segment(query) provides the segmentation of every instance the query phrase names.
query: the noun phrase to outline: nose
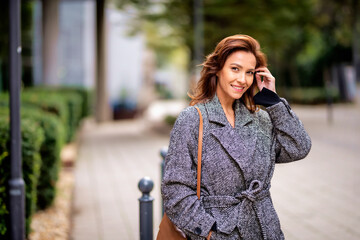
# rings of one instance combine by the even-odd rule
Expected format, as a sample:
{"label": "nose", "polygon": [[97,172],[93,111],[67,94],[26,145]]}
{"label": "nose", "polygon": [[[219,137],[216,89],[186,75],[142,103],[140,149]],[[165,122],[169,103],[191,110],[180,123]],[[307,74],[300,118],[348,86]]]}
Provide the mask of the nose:
{"label": "nose", "polygon": [[245,74],[240,73],[237,77],[237,82],[241,83],[245,83],[246,82],[245,78],[246,78]]}

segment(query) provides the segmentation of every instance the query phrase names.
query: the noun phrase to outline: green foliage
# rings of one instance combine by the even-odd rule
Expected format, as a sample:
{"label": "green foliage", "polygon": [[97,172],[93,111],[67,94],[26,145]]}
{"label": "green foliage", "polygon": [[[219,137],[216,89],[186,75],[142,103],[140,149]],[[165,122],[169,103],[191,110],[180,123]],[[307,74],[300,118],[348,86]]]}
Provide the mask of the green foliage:
{"label": "green foliage", "polygon": [[51,205],[55,197],[56,193],[56,185],[60,168],[60,152],[63,145],[65,141],[65,134],[64,127],[58,117],[50,113],[44,112],[37,109],[23,109],[21,114],[22,118],[27,119],[31,119],[39,124],[39,126],[43,129],[45,138],[42,144],[40,149],[40,153],[42,161],[40,177],[37,187],[37,191],[38,195],[37,204],[38,208],[43,209]]}
{"label": "green foliage", "polygon": [[81,87],[70,87],[62,86],[62,87],[58,89],[58,91],[63,92],[69,92],[78,94],[81,98],[82,99],[81,114],[81,118],[83,118],[89,116],[93,113],[93,98],[94,94],[92,89],[88,89]]}
{"label": "green foliage", "polygon": [[[36,1],[30,0],[21,0],[21,25],[20,23],[21,30],[21,41],[22,51],[21,55],[22,59],[22,82],[24,86],[28,86],[32,84],[33,80],[32,73],[32,59],[33,33],[33,14],[34,4],[36,4]],[[7,91],[9,88],[9,82],[5,80],[7,80],[9,75],[9,51],[8,53],[9,45],[9,1],[0,1],[0,14],[1,18],[0,25],[0,92]]]}
{"label": "green foliage", "polygon": [[82,87],[72,86],[60,86],[56,87],[42,86],[37,86],[35,87],[29,88],[26,90],[30,91],[34,91],[41,92],[65,94],[74,93],[81,97],[81,103],[82,101],[81,108],[81,118],[91,115],[93,111],[92,112],[93,106],[93,90]]}
{"label": "green foliage", "polygon": [[177,117],[178,116],[169,115],[165,116],[164,121],[164,122],[170,126],[173,126],[175,124]]}
{"label": "green foliage", "polygon": [[[82,102],[83,97],[90,99],[90,91],[86,91],[81,89],[63,89],[59,90],[42,88],[23,91],[21,95],[22,100],[21,107],[22,150],[23,162],[23,177],[26,184],[26,224],[28,233],[31,220],[31,216],[37,207],[41,209],[50,206],[54,199],[56,192],[56,183],[60,166],[60,151],[65,141],[69,139],[75,132],[80,120],[88,112],[82,111],[90,108]],[[6,237],[9,210],[7,204],[8,198],[7,194],[8,190],[7,184],[8,182],[10,169],[9,144],[9,98],[8,94],[0,94],[0,240],[4,236]],[[69,128],[72,131],[70,135]]]}
{"label": "green foliage", "polygon": [[24,96],[29,95],[33,96],[33,98],[39,98],[37,97],[46,98],[50,97],[60,100],[66,104],[68,111],[67,115],[68,119],[66,120],[68,128],[67,143],[73,140],[76,130],[82,118],[89,115],[91,113],[92,91],[86,89],[78,87],[59,87],[55,88],[42,86],[44,87],[38,87],[28,88],[24,90]]}
{"label": "green foliage", "polygon": [[[38,124],[44,130],[44,142],[41,144],[40,153],[42,161],[40,177],[37,188],[37,206],[39,209],[43,209],[51,205],[56,195],[56,184],[60,167],[60,152],[65,140],[65,134],[64,127],[60,120],[56,115],[42,111],[35,107],[30,107],[21,109],[21,119],[30,119]],[[9,108],[0,108],[0,115],[4,116],[9,114]]]}
{"label": "green foliage", "polygon": [[[7,146],[7,142],[3,140],[5,140],[9,138],[9,132],[7,131],[0,131],[0,186],[0,240],[2,235],[3,237],[7,231],[7,224],[6,220],[9,213],[7,206],[7,187],[10,170],[10,166],[9,164],[5,164],[5,160],[8,159],[9,152]],[[0,129],[2,129],[4,124],[0,119]]]}
{"label": "green foliage", "polygon": [[[21,123],[22,149],[21,147],[22,155],[22,164],[23,176],[25,184],[26,223],[26,233],[28,234],[30,230],[31,218],[36,209],[37,195],[37,186],[40,173],[41,162],[40,149],[44,139],[44,133],[41,127],[35,122],[29,119],[23,119]],[[1,185],[0,194],[1,203],[0,208],[0,232],[2,236],[6,236],[7,228],[6,222],[7,223],[9,211],[7,206],[8,198],[7,191],[8,193],[8,183],[10,176],[10,157],[9,148],[10,144],[9,127],[9,118],[1,117],[0,120],[0,154],[2,157],[0,163],[0,187]]]}
{"label": "green foliage", "polygon": [[[65,127],[66,135],[66,142],[69,142],[73,140],[76,130],[82,118],[91,114],[92,102],[92,91],[78,87],[63,87],[59,88],[41,87],[35,87],[31,88],[27,88],[21,93],[22,107],[24,108],[33,107],[37,107],[47,112],[53,113],[58,116]],[[5,93],[0,95],[0,106],[8,106],[9,98],[9,94]]]}
{"label": "green foliage", "polygon": [[63,124],[65,128],[67,142],[72,138],[71,125],[71,121],[69,112],[68,105],[64,97],[59,94],[47,94],[43,92],[38,93],[29,91],[30,92],[24,91],[21,96],[22,100],[22,108],[33,107],[37,107],[47,112],[53,113],[53,114],[57,115]]}
{"label": "green foliage", "polygon": [[66,108],[68,112],[68,120],[67,118],[68,125],[68,129],[67,142],[71,142],[72,141],[74,136],[81,117],[82,111],[81,106],[82,108],[82,100],[80,96],[75,93],[69,92],[63,91],[65,92],[58,92],[54,91],[50,92],[39,90],[35,88],[31,88],[24,91],[24,94],[32,94],[40,96],[44,96],[44,98],[51,94],[51,96],[56,97],[60,100],[64,102],[66,104]]}
{"label": "green foliage", "polygon": [[[359,25],[360,5],[360,0],[348,0],[344,1],[332,0],[257,0],[208,0],[203,2],[204,36],[204,57],[212,51],[217,43],[226,36],[237,34],[248,34],[259,40],[263,50],[267,55],[270,69],[277,80],[277,85],[290,87],[311,86],[323,86],[323,71],[339,59],[335,58],[325,59],[329,56],[347,55],[355,41],[354,34],[355,24]],[[115,0],[119,8],[127,10],[131,9],[135,14],[131,32],[145,31],[148,38],[149,46],[159,54],[162,60],[166,55],[171,58],[171,51],[178,49],[180,45],[187,47],[191,58],[194,54],[194,0],[175,0],[159,1],[145,0],[141,1],[135,0]]]}
{"label": "green foliage", "polygon": [[340,99],[338,90],[334,88],[328,89],[321,87],[311,87],[307,88],[291,88],[280,94],[283,96],[287,96],[286,97],[290,102],[298,104],[321,104],[328,103],[330,100],[333,104],[335,102],[339,102]]}

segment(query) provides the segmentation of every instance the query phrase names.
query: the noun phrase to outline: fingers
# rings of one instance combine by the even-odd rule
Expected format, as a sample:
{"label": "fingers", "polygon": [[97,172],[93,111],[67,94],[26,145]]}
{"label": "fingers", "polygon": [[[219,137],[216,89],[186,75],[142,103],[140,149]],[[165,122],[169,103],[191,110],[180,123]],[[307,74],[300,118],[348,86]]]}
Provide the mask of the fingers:
{"label": "fingers", "polygon": [[[274,78],[271,73],[267,67],[260,67],[256,69],[255,72],[260,75],[272,78]],[[265,74],[267,75],[264,75]]]}
{"label": "fingers", "polygon": [[275,79],[270,72],[267,67],[260,67],[255,70],[256,74],[255,78],[260,91],[261,91],[263,87],[267,87],[266,88],[275,92],[276,92],[275,87]]}
{"label": "fingers", "polygon": [[259,72],[266,72],[270,73],[269,69],[266,67],[259,67],[254,71]]}
{"label": "fingers", "polygon": [[[269,81],[274,80],[276,79],[271,75],[271,73],[269,72],[256,72],[256,76],[257,75],[265,77],[265,79]],[[260,76],[259,78],[261,78]]]}

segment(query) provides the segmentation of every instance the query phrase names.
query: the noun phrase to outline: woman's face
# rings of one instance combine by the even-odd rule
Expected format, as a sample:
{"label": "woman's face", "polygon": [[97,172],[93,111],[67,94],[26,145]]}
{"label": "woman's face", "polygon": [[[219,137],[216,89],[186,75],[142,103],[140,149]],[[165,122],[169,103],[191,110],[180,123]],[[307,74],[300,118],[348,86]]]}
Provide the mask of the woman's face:
{"label": "woman's face", "polygon": [[242,97],[242,96],[252,84],[255,71],[256,63],[256,59],[254,55],[250,52],[240,50],[232,53],[226,60],[223,67],[216,75],[218,78],[216,93],[219,99],[227,101],[233,101]]}

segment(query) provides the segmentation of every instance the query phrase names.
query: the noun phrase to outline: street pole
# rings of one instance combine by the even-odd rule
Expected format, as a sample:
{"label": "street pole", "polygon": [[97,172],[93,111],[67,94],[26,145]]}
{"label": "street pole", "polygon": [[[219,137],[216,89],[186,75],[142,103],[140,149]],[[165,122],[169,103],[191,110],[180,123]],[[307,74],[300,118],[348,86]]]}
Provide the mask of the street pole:
{"label": "street pole", "polygon": [[195,73],[196,79],[199,79],[200,71],[200,70],[197,66],[197,65],[202,63],[203,62],[204,54],[204,31],[203,10],[203,0],[195,0],[194,3],[194,53]]}
{"label": "street pole", "polygon": [[25,185],[22,176],[21,142],[20,115],[20,98],[21,76],[21,45],[20,10],[20,0],[9,0],[9,18],[10,40],[9,48],[10,88],[10,133],[11,141],[10,146],[11,168],[11,173],[9,183],[10,221],[10,236],[12,240],[25,240]]}

